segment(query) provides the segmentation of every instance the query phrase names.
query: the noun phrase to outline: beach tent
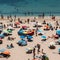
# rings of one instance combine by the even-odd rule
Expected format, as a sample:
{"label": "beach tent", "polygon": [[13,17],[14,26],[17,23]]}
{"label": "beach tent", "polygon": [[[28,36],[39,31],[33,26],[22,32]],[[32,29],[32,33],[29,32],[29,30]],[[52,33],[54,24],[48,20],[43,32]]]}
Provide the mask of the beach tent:
{"label": "beach tent", "polygon": [[59,35],[60,35],[60,29],[58,29],[57,31],[56,29],[56,34]]}

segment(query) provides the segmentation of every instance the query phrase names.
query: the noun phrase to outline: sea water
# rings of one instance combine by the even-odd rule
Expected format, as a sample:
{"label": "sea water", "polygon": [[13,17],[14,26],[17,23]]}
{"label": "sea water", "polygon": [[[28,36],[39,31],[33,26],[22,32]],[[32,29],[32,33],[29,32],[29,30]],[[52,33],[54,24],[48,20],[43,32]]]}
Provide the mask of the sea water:
{"label": "sea water", "polygon": [[18,15],[25,16],[23,15],[28,16],[29,15],[30,16],[35,15],[36,16],[37,15],[41,15],[44,11],[45,15],[60,15],[60,0],[0,0],[0,14],[8,15],[12,14],[10,15]]}

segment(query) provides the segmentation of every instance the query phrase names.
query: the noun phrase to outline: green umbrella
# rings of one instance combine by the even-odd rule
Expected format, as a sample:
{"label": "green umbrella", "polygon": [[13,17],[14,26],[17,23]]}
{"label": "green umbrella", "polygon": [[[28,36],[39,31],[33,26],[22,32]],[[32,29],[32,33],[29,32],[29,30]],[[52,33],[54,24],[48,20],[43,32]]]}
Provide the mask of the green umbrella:
{"label": "green umbrella", "polygon": [[2,31],[5,33],[10,33],[6,30]]}
{"label": "green umbrella", "polygon": [[10,30],[6,30],[10,33],[12,33],[12,30],[8,29]]}

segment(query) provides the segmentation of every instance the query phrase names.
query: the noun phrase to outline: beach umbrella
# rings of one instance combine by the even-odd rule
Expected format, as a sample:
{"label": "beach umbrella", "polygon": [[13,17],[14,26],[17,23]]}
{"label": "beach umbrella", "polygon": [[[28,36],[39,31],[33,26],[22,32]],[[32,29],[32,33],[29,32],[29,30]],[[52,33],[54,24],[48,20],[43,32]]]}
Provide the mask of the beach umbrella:
{"label": "beach umbrella", "polygon": [[28,39],[32,39],[33,37],[29,35],[27,37]]}
{"label": "beach umbrella", "polygon": [[20,22],[15,22],[15,24],[20,25]]}
{"label": "beach umbrella", "polygon": [[41,30],[39,30],[36,32],[44,34],[45,33]]}
{"label": "beach umbrella", "polygon": [[29,32],[24,31],[23,34],[27,34]]}
{"label": "beach umbrella", "polygon": [[25,46],[26,44],[27,46],[27,42],[25,41],[23,41],[21,45]]}
{"label": "beach umbrella", "polygon": [[0,48],[0,52],[3,52],[7,49],[3,48],[1,50]]}
{"label": "beach umbrella", "polygon": [[42,30],[38,30],[37,32],[42,32]]}
{"label": "beach umbrella", "polygon": [[23,29],[19,30],[18,32],[19,36],[21,33],[22,35],[24,31],[23,30]]}
{"label": "beach umbrella", "polygon": [[41,37],[42,39],[46,39],[46,36],[42,35]]}
{"label": "beach umbrella", "polygon": [[2,34],[0,34],[0,38],[4,38],[4,35]]}
{"label": "beach umbrella", "polygon": [[6,30],[3,30],[3,33],[10,33]]}
{"label": "beach umbrella", "polygon": [[9,25],[7,29],[12,29],[14,28],[10,26]]}
{"label": "beach umbrella", "polygon": [[26,37],[23,35],[21,35],[20,38],[22,38],[22,39]]}
{"label": "beach umbrella", "polygon": [[55,45],[55,43],[54,42],[50,42],[50,45]]}
{"label": "beach umbrella", "polygon": [[6,30],[10,33],[12,33],[12,30],[8,29],[10,30]]}
{"label": "beach umbrella", "polygon": [[29,48],[31,47],[27,48],[26,47],[26,52],[30,51],[28,50],[33,50],[33,48]]}
{"label": "beach umbrella", "polygon": [[60,34],[60,29],[56,30],[56,32],[59,36]]}
{"label": "beach umbrella", "polygon": [[18,43],[19,44],[23,42],[22,40],[19,40]]}
{"label": "beach umbrella", "polygon": [[3,54],[5,54],[9,55],[11,53],[8,51],[4,51]]}
{"label": "beach umbrella", "polygon": [[27,26],[22,26],[22,28],[27,28]]}

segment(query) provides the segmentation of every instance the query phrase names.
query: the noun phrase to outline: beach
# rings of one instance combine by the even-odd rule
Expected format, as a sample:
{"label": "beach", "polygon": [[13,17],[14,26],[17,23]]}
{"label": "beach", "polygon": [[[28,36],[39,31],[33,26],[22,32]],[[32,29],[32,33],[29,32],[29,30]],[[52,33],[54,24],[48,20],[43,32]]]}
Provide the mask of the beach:
{"label": "beach", "polygon": [[[35,45],[40,44],[41,46],[41,48],[39,54],[36,53],[36,55],[42,55],[41,50],[44,49],[44,53],[46,53],[46,54],[49,58],[49,60],[59,60],[60,59],[60,55],[58,53],[58,48],[60,48],[60,45],[55,45],[56,47],[56,49],[49,49],[49,47],[48,47],[50,42],[54,41],[52,42],[54,42],[58,40],[59,39],[50,38],[45,41],[41,41],[41,36],[38,35],[37,37],[34,33],[32,40],[33,38],[33,42],[27,42],[27,46],[18,46],[17,43],[20,39],[21,41],[21,39],[18,34],[19,29],[23,26],[26,25],[24,26],[29,26],[30,29],[37,29],[33,27],[34,25],[34,23],[30,21],[33,21],[34,20],[34,16],[27,16],[28,17],[22,16],[24,17],[20,16],[17,16],[15,21],[19,21],[18,20],[19,17],[20,19],[23,23],[21,24],[20,22],[20,26],[19,24],[20,28],[14,28],[14,29],[11,36],[16,37],[16,39],[15,39],[11,41],[10,42],[7,38],[9,37],[7,36],[2,39],[3,40],[3,44],[0,45],[0,48],[4,48],[8,50],[9,52],[10,50],[10,55],[11,55],[8,59],[6,58],[0,58],[0,60],[28,60],[28,59],[32,60],[33,58],[33,54],[32,53],[30,54],[26,54],[26,48],[31,47],[29,48],[33,48]],[[37,18],[35,15],[36,19],[35,20],[39,23],[43,25],[42,23],[44,20],[48,23],[51,23],[54,27],[55,25],[56,20],[57,21],[60,22],[60,16],[56,16],[55,18],[55,22],[54,20],[52,20],[51,16],[45,16],[44,18],[40,17],[37,16]],[[52,34],[56,34],[56,30],[50,31],[52,30],[47,31],[44,31],[42,26],[41,29],[39,26],[39,29],[43,30],[44,34],[44,35],[48,37],[48,36],[52,36]],[[7,19],[5,15],[4,19],[0,19],[0,23],[1,21],[2,23],[7,25],[8,24],[10,23],[8,19]],[[7,49],[7,43],[9,46],[12,42],[14,46],[15,47],[11,49]],[[27,21],[28,18],[30,20],[29,25],[26,21],[25,23],[25,19]],[[12,17],[13,19],[15,18],[13,17]],[[14,24],[14,21],[13,22]],[[7,30],[7,27],[6,28]]]}

